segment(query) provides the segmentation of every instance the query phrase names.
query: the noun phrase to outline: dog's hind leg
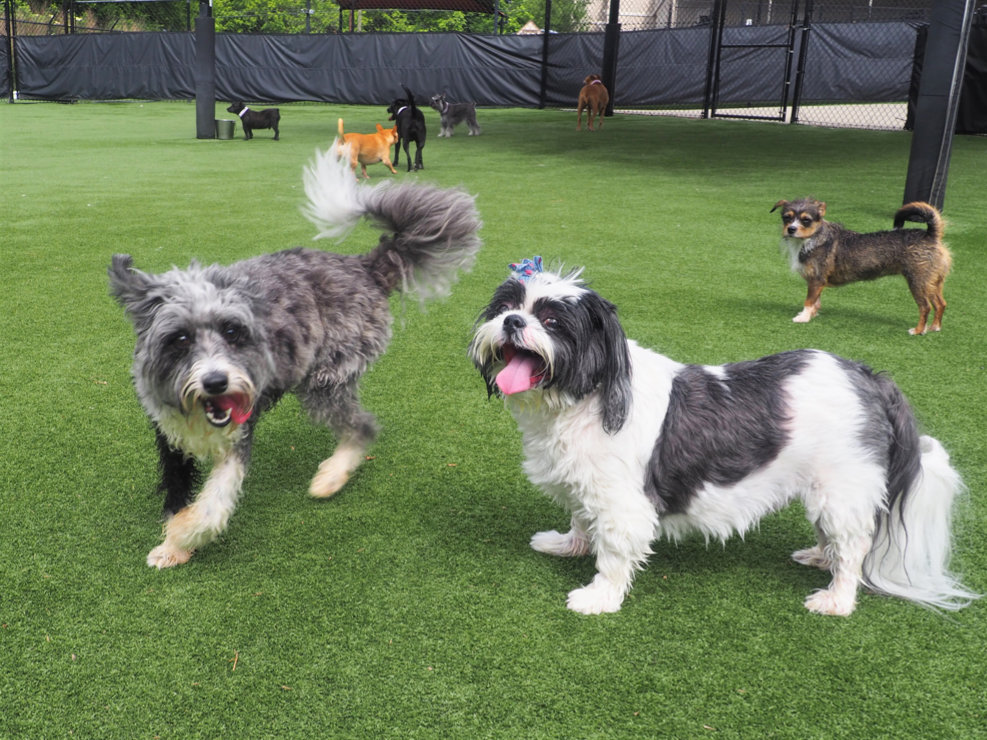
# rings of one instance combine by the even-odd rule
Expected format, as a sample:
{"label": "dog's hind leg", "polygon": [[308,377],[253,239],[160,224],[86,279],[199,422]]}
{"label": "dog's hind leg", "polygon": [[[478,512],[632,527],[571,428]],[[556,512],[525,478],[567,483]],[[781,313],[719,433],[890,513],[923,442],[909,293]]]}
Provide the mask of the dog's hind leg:
{"label": "dog's hind leg", "polygon": [[817,533],[818,545],[794,552],[791,557],[796,562],[800,564],[825,570],[829,570],[832,565],[831,560],[826,551],[827,543],[825,535],[817,525],[816,529]]}
{"label": "dog's hind leg", "polygon": [[362,408],[357,397],[354,382],[353,386],[337,386],[331,394],[309,394],[301,398],[313,420],[328,424],[336,433],[339,441],[333,455],[322,461],[310,485],[309,494],[317,498],[328,498],[340,490],[364,459],[366,450],[376,437],[377,428],[374,416]]}
{"label": "dog's hind leg", "polygon": [[[935,290],[929,281],[922,282],[910,275],[905,275],[908,285],[919,311],[919,320],[916,327],[909,329],[909,335],[921,335],[926,333],[928,316],[932,312]],[[933,326],[934,330],[940,330],[941,314],[937,302]],[[946,306],[943,300],[942,311]]]}
{"label": "dog's hind leg", "polygon": [[238,445],[228,456],[216,462],[200,493],[192,504],[180,510],[169,519],[165,526],[165,539],[163,543],[151,550],[147,557],[147,565],[161,569],[187,562],[196,548],[210,542],[224,531],[237,503],[246,469],[249,446],[249,442],[244,446]]}
{"label": "dog's hind leg", "polygon": [[850,615],[856,607],[856,595],[861,582],[864,560],[871,548],[875,526],[875,512],[881,507],[886,485],[884,467],[863,460],[860,464],[845,465],[837,473],[834,465],[819,473],[821,477],[804,497],[807,514],[818,532],[819,546],[808,551],[820,556],[813,564],[821,568],[825,564],[833,575],[828,588],[811,593],[805,600],[805,607],[815,613],[842,616]]}

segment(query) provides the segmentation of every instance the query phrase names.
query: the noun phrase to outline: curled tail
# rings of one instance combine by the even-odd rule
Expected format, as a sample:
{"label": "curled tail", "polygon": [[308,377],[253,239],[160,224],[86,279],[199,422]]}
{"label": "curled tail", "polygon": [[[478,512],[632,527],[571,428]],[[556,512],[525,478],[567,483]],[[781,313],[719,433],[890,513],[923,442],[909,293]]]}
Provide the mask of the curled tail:
{"label": "curled tail", "polygon": [[943,222],[940,212],[933,206],[924,202],[917,201],[903,205],[896,213],[894,219],[894,228],[899,229],[903,227],[905,221],[915,221],[927,223],[927,233],[932,239],[939,241],[943,234]]}
{"label": "curled tail", "polygon": [[304,172],[304,187],[309,201],[302,211],[320,230],[318,237],[342,237],[364,216],[369,217],[385,234],[376,248],[363,257],[379,282],[389,288],[416,295],[422,300],[446,295],[460,272],[471,268],[482,243],[478,235],[481,222],[472,196],[459,189],[445,189],[417,182],[398,184],[388,181],[372,186],[358,185],[344,159],[335,155],[337,142],[327,150],[318,153]]}
{"label": "curled tail", "polygon": [[[952,546],[951,525],[953,500],[964,489],[960,476],[950,464],[948,454],[938,441],[928,436],[921,436],[911,450],[899,444],[895,446],[889,468],[889,507],[879,513],[871,549],[863,564],[863,581],[873,591],[913,601],[930,607],[948,610],[958,610],[980,596],[965,588],[948,569]],[[890,480],[896,467],[900,470],[909,466],[894,459],[917,454],[921,457],[917,475],[911,476],[906,489],[895,495]]]}

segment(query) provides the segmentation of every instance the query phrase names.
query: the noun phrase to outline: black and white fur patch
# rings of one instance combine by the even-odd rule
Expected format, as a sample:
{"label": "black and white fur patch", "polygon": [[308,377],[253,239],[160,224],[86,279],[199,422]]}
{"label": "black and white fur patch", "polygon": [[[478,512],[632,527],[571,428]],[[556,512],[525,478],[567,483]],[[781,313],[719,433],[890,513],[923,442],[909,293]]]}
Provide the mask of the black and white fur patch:
{"label": "black and white fur patch", "polygon": [[831,571],[831,585],[808,596],[804,605],[813,612],[846,616],[854,610],[858,586],[942,609],[958,609],[976,597],[949,573],[952,501],[963,486],[940,442],[919,434],[909,405],[890,378],[851,361],[817,350],[799,350],[721,366],[683,365],[627,339],[618,323],[615,307],[586,286],[577,271],[564,275],[543,272],[502,283],[480,316],[469,352],[492,395],[501,396],[521,428],[525,471],[530,480],[571,512],[571,530],[539,532],[530,541],[535,550],[560,556],[595,555],[598,573],[590,584],[569,593],[568,608],[587,614],[617,611],[657,538],[679,539],[693,532],[721,540],[750,529],[765,515],[799,499],[817,532],[816,544],[793,554],[795,561]]}

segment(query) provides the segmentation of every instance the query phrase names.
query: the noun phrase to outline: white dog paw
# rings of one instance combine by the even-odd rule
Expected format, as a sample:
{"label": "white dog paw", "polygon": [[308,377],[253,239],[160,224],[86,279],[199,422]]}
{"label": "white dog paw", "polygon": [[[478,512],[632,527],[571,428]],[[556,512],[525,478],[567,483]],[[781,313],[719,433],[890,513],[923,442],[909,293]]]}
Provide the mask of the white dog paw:
{"label": "white dog paw", "polygon": [[813,315],[807,310],[803,310],[791,320],[796,323],[808,323],[811,319]]}
{"label": "white dog paw", "polygon": [[147,557],[147,565],[151,567],[155,567],[159,569],[167,568],[186,563],[190,558],[194,551],[192,550],[182,550],[166,544],[162,544],[151,550]]}
{"label": "white dog paw", "polygon": [[356,445],[341,445],[331,457],[321,462],[318,470],[311,482],[309,490],[310,495],[317,498],[328,498],[342,489],[349,479],[350,475],[359,465],[362,459],[363,448]]}
{"label": "white dog paw", "polygon": [[583,537],[572,532],[562,534],[554,530],[535,533],[531,538],[530,545],[534,550],[559,557],[575,557],[584,555],[589,552],[589,544]]}
{"label": "white dog paw", "polygon": [[800,564],[825,570],[829,570],[831,566],[831,560],[819,546],[814,547],[801,550],[794,552],[791,556],[794,561]]}
{"label": "white dog paw", "polygon": [[855,610],[855,601],[852,597],[848,599],[837,595],[830,590],[821,590],[809,595],[804,602],[806,608],[815,613],[836,616],[848,616]]}
{"label": "white dog paw", "polygon": [[567,606],[570,610],[587,615],[618,612],[623,600],[623,591],[597,575],[593,582],[585,587],[571,591],[568,595]]}
{"label": "white dog paw", "polygon": [[313,497],[318,498],[329,498],[343,488],[349,478],[348,472],[344,469],[333,469],[333,466],[327,466],[324,470],[321,466],[318,472],[311,482],[309,490],[309,494]]}

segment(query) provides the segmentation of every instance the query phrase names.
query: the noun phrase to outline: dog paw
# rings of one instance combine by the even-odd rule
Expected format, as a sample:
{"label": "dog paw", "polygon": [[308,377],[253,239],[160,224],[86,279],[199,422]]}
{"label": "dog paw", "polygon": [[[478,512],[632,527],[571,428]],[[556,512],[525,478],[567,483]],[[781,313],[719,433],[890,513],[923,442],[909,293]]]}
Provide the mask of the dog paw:
{"label": "dog paw", "polygon": [[803,310],[791,320],[796,323],[808,323],[814,315],[807,310]]}
{"label": "dog paw", "polygon": [[575,557],[584,555],[589,552],[589,544],[582,536],[576,535],[572,532],[562,534],[554,530],[535,533],[531,538],[530,545],[536,551],[561,557]]}
{"label": "dog paw", "polygon": [[809,595],[805,600],[804,605],[810,611],[819,614],[837,616],[848,616],[855,610],[855,600],[836,595],[830,590],[821,590]]}
{"label": "dog paw", "polygon": [[344,487],[350,477],[348,471],[338,466],[327,465],[331,460],[322,463],[318,472],[311,482],[309,490],[310,496],[317,498],[327,498],[332,496]]}
{"label": "dog paw", "polygon": [[147,557],[147,565],[158,569],[162,569],[172,567],[186,563],[190,558],[195,550],[182,550],[166,544],[162,544],[151,550]]}
{"label": "dog paw", "polygon": [[[916,335],[923,335],[925,334],[927,330],[924,330],[920,331],[916,328],[910,328],[908,331],[909,335],[915,336]],[[933,329],[937,331],[939,330],[937,329]]]}
{"label": "dog paw", "polygon": [[567,608],[578,613],[589,615],[605,613],[613,613],[619,611],[623,600],[623,590],[618,588],[598,574],[590,584],[582,588],[576,589],[570,592],[567,599]]}
{"label": "dog paw", "polygon": [[791,556],[794,561],[800,564],[825,570],[829,570],[831,566],[831,560],[819,546],[814,547],[801,550],[794,552]]}

